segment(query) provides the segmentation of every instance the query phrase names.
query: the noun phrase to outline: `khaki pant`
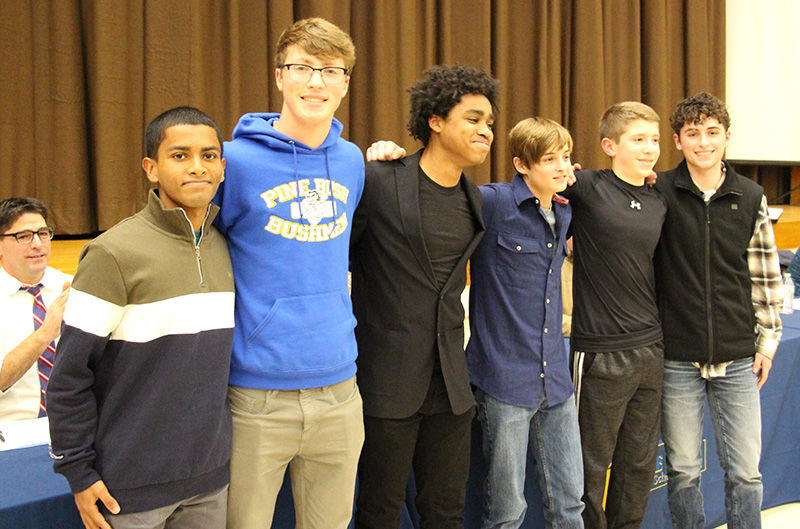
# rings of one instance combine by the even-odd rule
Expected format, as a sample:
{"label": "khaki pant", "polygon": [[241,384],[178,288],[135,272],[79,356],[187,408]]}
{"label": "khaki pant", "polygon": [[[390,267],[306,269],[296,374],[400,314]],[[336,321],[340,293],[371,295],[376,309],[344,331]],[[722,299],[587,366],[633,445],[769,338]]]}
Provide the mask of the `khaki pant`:
{"label": "khaki pant", "polygon": [[355,377],[340,383],[324,387],[299,390],[263,390],[229,386],[229,394],[233,417],[233,450],[231,462],[231,482],[228,503],[228,529],[267,529],[271,527],[276,498],[282,485],[285,472],[289,466],[298,529],[334,529],[348,527],[352,514],[357,465],[364,438],[362,403]]}

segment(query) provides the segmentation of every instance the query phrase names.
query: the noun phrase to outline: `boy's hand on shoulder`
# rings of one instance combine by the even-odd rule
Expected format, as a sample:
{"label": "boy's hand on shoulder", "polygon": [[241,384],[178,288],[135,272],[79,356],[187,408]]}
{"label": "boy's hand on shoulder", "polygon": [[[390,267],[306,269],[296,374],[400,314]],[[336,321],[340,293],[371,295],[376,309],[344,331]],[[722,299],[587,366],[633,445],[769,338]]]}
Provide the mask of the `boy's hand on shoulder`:
{"label": "boy's hand on shoulder", "polygon": [[651,174],[647,177],[645,179],[645,184],[649,186],[653,186],[656,184],[657,180],[657,174],[655,171],[651,171]]}
{"label": "boy's hand on shoulder", "polygon": [[576,182],[576,178],[574,172],[581,170],[582,166],[578,163],[576,163],[572,166],[568,166],[567,175],[567,185],[570,186]]}
{"label": "boy's hand on shoulder", "polygon": [[78,508],[82,520],[86,529],[112,529],[99,510],[97,506],[98,499],[114,514],[120,513],[120,507],[116,501],[110,494],[102,480],[99,480],[88,488],[80,492],[74,494],[75,502]]}
{"label": "boy's hand on shoulder", "polygon": [[395,143],[391,141],[377,141],[368,148],[366,154],[366,159],[368,162],[373,161],[389,161],[398,159],[406,156],[406,150]]}

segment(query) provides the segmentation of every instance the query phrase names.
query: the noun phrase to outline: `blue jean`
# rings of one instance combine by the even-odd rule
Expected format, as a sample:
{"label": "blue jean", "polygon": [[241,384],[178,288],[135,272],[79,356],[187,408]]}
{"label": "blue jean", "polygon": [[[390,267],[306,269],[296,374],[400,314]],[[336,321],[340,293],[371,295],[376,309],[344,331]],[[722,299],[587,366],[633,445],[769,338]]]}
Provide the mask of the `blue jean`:
{"label": "blue jean", "polygon": [[537,408],[525,408],[503,403],[477,388],[478,418],[483,428],[483,450],[489,467],[485,490],[485,515],[483,528],[518,528],[523,523],[527,509],[524,493],[527,453],[530,448],[535,458],[546,520],[548,528],[583,528],[582,514],[583,472],[579,427],[574,395],[565,402],[548,408],[544,399]]}
{"label": "blue jean", "polygon": [[761,421],[759,392],[757,386],[757,375],[752,372],[754,359],[751,357],[735,361],[727,367],[725,376],[705,380],[700,375],[700,370],[689,362],[665,361],[664,382],[662,398],[662,435],[667,459],[669,503],[673,527],[684,529],[702,529],[705,521],[703,499],[700,489],[701,476],[704,403],[707,395],[714,430],[718,457],[725,476],[725,503],[728,529],[757,529],[761,527],[761,504],[763,488],[759,468],[761,445]]}

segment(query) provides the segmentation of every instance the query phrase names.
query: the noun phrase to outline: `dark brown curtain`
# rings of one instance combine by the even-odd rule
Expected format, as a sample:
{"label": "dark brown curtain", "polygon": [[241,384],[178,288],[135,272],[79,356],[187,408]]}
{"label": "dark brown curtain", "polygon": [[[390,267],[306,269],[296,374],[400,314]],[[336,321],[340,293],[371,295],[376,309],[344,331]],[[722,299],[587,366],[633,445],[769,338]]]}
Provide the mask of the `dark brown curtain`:
{"label": "dark brown curtain", "polygon": [[336,116],[345,123],[345,135],[364,149],[376,139],[393,139],[412,151],[418,148],[405,131],[409,107],[406,89],[427,67],[441,62],[483,66],[501,80],[503,91],[491,161],[470,173],[477,183],[510,179],[512,169],[505,143],[506,132],[520,119],[539,114],[567,125],[575,140],[574,159],[589,168],[609,165],[599,146],[596,123],[606,106],[621,100],[640,100],[653,106],[662,117],[662,153],[658,168],[673,166],[678,159],[667,120],[676,101],[702,89],[724,97],[725,0],[530,0],[268,0],[102,0],[16,0],[0,3],[0,53],[5,75],[0,76],[0,148],[6,159],[0,180],[0,196],[35,195],[50,205],[59,233],[78,234],[104,230],[144,206],[147,186],[141,167],[143,130],[148,121],[168,107],[184,104],[198,106],[214,117],[228,138],[241,113],[253,111],[279,111],[281,99],[275,87],[272,59],[278,34],[296,19],[312,16],[325,17],[351,33],[359,53],[349,93]]}

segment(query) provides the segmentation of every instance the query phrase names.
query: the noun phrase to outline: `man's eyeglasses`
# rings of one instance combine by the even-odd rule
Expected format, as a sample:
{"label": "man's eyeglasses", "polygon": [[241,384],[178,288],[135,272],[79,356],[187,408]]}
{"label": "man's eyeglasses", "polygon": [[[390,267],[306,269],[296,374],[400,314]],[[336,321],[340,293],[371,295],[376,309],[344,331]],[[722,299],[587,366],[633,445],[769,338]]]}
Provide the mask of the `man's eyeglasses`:
{"label": "man's eyeglasses", "polygon": [[55,230],[51,227],[44,227],[35,231],[29,230],[25,230],[14,233],[7,234],[3,234],[2,237],[14,237],[19,244],[27,244],[31,243],[35,233],[41,241],[47,241],[53,238]]}
{"label": "man's eyeglasses", "polygon": [[293,81],[301,83],[307,83],[311,78],[314,72],[320,72],[322,79],[326,85],[341,85],[344,81],[348,73],[348,69],[341,67],[329,67],[315,68],[311,66],[303,64],[285,64],[280,67],[285,68],[289,71],[289,76]]}

